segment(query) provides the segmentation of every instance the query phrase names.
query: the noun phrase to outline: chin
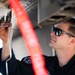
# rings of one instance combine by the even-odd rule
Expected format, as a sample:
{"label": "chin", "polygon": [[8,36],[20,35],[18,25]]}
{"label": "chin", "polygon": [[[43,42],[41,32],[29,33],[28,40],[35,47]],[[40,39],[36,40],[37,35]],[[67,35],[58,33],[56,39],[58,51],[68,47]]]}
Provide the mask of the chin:
{"label": "chin", "polygon": [[53,48],[54,50],[56,45],[52,44],[54,43],[49,43],[49,46]]}
{"label": "chin", "polygon": [[53,43],[49,43],[49,46],[52,47],[53,47]]}

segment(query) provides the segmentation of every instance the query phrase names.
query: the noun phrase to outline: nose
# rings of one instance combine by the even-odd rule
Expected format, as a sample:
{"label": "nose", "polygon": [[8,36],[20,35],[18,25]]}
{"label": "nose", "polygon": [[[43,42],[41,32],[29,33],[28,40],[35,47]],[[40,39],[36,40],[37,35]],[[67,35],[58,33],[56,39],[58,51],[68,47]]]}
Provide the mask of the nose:
{"label": "nose", "polygon": [[55,31],[52,31],[51,34],[51,36],[55,36]]}

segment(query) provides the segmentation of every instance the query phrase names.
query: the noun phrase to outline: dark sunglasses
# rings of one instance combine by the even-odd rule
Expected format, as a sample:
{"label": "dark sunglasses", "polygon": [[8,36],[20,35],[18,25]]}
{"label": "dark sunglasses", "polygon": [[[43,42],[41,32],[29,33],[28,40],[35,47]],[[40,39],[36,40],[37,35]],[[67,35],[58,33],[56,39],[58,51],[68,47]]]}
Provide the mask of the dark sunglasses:
{"label": "dark sunglasses", "polygon": [[54,31],[56,36],[61,36],[63,34],[67,34],[68,36],[75,37],[75,36],[71,34],[60,29],[56,27],[53,27],[53,31]]}

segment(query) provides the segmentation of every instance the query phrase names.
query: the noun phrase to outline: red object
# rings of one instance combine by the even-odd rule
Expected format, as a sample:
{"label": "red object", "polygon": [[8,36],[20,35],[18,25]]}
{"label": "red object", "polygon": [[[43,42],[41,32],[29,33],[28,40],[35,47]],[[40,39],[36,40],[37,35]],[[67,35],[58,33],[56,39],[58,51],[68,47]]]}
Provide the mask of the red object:
{"label": "red object", "polygon": [[45,64],[44,59],[42,55],[42,51],[40,45],[38,41],[38,39],[35,32],[32,24],[30,20],[28,15],[22,5],[20,1],[16,0],[8,0],[10,5],[14,12],[16,16],[18,26],[20,30],[26,44],[31,57],[31,60],[33,64],[33,67],[35,75],[48,75],[47,72],[46,67],[45,69]]}

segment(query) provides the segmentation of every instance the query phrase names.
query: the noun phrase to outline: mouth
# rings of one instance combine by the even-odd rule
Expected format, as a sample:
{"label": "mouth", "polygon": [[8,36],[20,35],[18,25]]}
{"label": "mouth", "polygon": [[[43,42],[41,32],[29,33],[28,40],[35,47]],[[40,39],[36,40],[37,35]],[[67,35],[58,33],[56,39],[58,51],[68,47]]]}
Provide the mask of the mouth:
{"label": "mouth", "polygon": [[51,43],[56,42],[56,39],[51,38],[51,42],[50,40]]}

